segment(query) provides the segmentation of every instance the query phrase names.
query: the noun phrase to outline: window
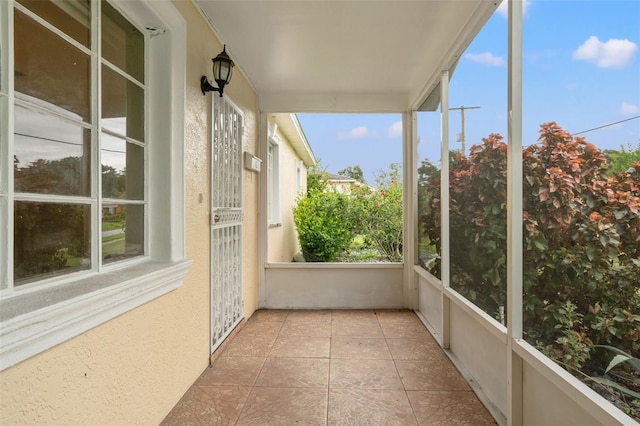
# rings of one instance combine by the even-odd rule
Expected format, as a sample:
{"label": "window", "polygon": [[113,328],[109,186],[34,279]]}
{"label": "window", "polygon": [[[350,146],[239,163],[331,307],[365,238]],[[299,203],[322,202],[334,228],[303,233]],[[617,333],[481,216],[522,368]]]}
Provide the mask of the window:
{"label": "window", "polygon": [[[183,99],[184,65],[184,21],[168,0],[145,2],[75,0],[66,2],[17,0],[0,5],[0,50],[3,60],[0,69],[0,229],[0,305],[2,369],[179,286],[189,264],[184,259],[182,196],[182,160],[184,105],[171,99]],[[49,335],[37,337],[33,323],[49,323]],[[54,304],[60,309],[45,309]]]}
{"label": "window", "polygon": [[302,173],[304,165],[303,162],[298,160],[297,162],[296,160],[296,194],[300,194],[303,189],[303,177]]}
{"label": "window", "polygon": [[267,169],[268,177],[268,223],[270,226],[281,225],[280,199],[279,170],[279,143],[275,137],[271,137],[269,141]]}
{"label": "window", "polygon": [[[91,67],[91,56],[98,53],[98,45],[89,50],[85,34],[89,29],[90,2],[61,3],[60,12],[81,14],[83,20],[63,19],[40,23],[36,19],[48,17],[49,9],[58,8],[54,3],[22,1],[28,9],[15,8],[14,13],[14,85],[15,89],[13,154],[13,219],[13,287],[83,270],[100,270],[100,265],[146,254],[145,246],[147,198],[144,190],[146,178],[145,161],[146,154],[145,133],[144,36],[107,2],[101,3],[101,68],[97,74]],[[64,36],[82,33],[83,44]],[[95,76],[102,95],[98,106],[98,91],[91,87]],[[91,224],[99,218],[100,224],[94,229]],[[99,105],[100,117],[94,115]]]}

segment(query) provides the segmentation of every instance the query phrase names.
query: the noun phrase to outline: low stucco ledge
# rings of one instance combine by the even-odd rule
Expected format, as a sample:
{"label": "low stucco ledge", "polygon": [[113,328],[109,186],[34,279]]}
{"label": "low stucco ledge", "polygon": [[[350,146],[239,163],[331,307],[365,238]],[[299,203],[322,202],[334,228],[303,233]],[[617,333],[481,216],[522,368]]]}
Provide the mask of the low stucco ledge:
{"label": "low stucco ledge", "polygon": [[[35,355],[76,336],[180,287],[192,263],[192,259],[173,262],[146,261],[101,274],[96,274],[56,287],[57,295],[68,293],[67,298],[55,304],[28,310],[35,296],[26,295],[3,300],[1,304],[23,305],[24,312],[8,318],[3,318],[0,324],[0,371],[7,369]],[[73,291],[78,287],[98,289],[79,295],[73,295]]]}

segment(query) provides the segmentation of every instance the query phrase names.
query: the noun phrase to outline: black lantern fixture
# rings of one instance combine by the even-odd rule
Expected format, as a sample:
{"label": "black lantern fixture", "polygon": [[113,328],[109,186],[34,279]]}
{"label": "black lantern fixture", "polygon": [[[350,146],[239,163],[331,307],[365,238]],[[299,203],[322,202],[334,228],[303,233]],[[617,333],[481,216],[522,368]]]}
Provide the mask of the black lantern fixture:
{"label": "black lantern fixture", "polygon": [[222,97],[224,86],[230,82],[232,75],[232,71],[234,64],[226,52],[226,45],[225,45],[222,52],[212,59],[213,65],[213,77],[218,86],[217,88],[211,85],[208,81],[206,76],[201,76],[201,88],[203,95],[210,91],[218,91],[221,98]]}

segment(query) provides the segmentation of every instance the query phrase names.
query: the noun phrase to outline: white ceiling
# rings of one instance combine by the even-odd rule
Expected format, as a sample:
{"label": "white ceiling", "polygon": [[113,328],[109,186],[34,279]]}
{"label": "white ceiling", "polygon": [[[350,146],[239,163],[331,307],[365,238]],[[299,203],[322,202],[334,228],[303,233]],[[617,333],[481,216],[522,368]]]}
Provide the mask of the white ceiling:
{"label": "white ceiling", "polygon": [[330,0],[256,0],[194,0],[226,47],[229,54],[257,91],[261,110],[265,112],[399,112],[419,108],[438,85],[442,69],[453,71],[459,57],[497,7],[501,0],[375,0],[334,1]]}

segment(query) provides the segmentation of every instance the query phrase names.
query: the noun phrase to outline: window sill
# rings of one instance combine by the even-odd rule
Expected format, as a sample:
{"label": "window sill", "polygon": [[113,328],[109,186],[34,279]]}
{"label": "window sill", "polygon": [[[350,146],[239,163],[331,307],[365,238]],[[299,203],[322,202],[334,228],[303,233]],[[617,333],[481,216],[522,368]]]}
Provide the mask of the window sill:
{"label": "window sill", "polygon": [[[171,291],[181,286],[192,262],[190,259],[177,262],[160,262],[148,261],[79,279],[57,288],[57,294],[66,293],[68,298],[49,306],[39,307],[36,299],[41,299],[37,292],[9,298],[0,302],[4,314],[0,326],[0,372],[39,353],[74,337]],[[79,295],[75,294],[83,289],[98,289]]]}

